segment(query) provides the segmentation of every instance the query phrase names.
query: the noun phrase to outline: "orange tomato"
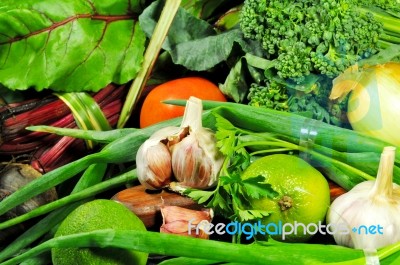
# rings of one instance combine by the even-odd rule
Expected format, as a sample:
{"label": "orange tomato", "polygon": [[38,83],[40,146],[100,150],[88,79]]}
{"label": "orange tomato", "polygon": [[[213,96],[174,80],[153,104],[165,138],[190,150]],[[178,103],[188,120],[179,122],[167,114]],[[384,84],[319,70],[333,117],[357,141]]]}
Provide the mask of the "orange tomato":
{"label": "orange tomato", "polygon": [[141,108],[140,115],[140,127],[143,128],[159,122],[177,117],[183,116],[184,112],[184,106],[176,106],[162,103],[162,101],[173,99],[188,99],[191,95],[204,100],[226,101],[225,97],[216,85],[208,80],[200,77],[185,77],[166,82],[153,88],[146,97]]}

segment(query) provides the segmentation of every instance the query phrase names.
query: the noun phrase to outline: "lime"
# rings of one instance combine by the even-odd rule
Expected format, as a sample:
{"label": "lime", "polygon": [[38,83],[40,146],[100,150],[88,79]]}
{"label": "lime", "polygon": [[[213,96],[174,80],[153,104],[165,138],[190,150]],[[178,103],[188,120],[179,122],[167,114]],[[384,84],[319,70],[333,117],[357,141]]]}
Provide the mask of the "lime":
{"label": "lime", "polygon": [[328,183],[325,177],[316,169],[304,160],[294,155],[277,154],[266,156],[254,161],[244,172],[242,176],[244,179],[263,175],[266,180],[279,195],[274,198],[267,198],[253,199],[252,204],[253,208],[267,210],[272,212],[270,215],[262,219],[261,223],[265,226],[264,232],[268,234],[276,240],[294,242],[305,242],[318,232],[320,226],[324,220],[330,203],[330,192]]}
{"label": "lime", "polygon": [[[83,232],[87,232],[100,229],[109,229],[136,230],[145,231],[146,229],[141,220],[133,213],[123,205],[115,201],[103,199],[97,199],[86,203],[78,207],[68,215],[60,225],[56,232],[55,237]],[[147,253],[130,250],[115,248],[53,248],[52,255],[53,264],[58,265],[68,265],[72,264],[77,265],[103,265],[146,264],[148,255]]]}

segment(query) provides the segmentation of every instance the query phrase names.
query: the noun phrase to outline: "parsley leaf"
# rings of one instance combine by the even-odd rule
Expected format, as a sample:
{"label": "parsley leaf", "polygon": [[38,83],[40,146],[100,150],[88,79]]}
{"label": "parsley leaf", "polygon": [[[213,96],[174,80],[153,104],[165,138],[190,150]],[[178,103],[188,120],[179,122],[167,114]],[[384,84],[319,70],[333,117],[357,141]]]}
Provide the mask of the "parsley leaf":
{"label": "parsley leaf", "polygon": [[245,180],[242,181],[243,184],[247,194],[252,198],[254,199],[258,199],[262,197],[266,197],[271,198],[278,197],[279,193],[272,189],[271,185],[267,183],[264,183],[265,179],[263,176],[259,175],[259,176],[253,178],[249,178]]}

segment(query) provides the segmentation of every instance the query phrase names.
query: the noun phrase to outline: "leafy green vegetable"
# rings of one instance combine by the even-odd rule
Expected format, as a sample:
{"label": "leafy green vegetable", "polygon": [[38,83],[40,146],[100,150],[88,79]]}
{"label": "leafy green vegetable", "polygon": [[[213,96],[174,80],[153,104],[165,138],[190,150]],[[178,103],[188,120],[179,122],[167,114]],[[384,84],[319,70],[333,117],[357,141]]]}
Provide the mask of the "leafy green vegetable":
{"label": "leafy green vegetable", "polygon": [[181,6],[196,17],[201,19],[203,20],[207,20],[212,16],[214,15],[216,10],[218,10],[219,7],[228,5],[233,1],[229,0],[222,0],[218,1],[212,0],[183,0]]}
{"label": "leafy green vegetable", "polygon": [[[345,114],[347,107],[347,98],[333,101],[329,99],[332,83],[332,79],[342,72],[348,67],[365,58],[377,59],[373,54],[386,49],[391,43],[400,43],[400,22],[398,14],[398,6],[391,1],[371,1],[367,0],[349,1],[324,0],[316,1],[271,1],[245,0],[240,13],[239,25],[245,37],[259,42],[266,53],[261,56],[275,62],[275,66],[267,71],[261,66],[257,66],[265,77],[248,81],[248,88],[256,87],[256,92],[249,89],[247,97],[249,104],[296,113],[342,127],[350,127]],[[288,108],[280,108],[282,103],[281,98],[286,96],[290,98],[287,102]],[[280,87],[278,92],[271,98],[270,87]],[[390,14],[397,11],[397,17]]]}
{"label": "leafy green vegetable", "polygon": [[246,62],[244,58],[240,58],[236,63],[231,69],[224,83],[219,86],[221,92],[228,96],[236,102],[243,102],[243,100],[246,96],[248,89],[248,85],[245,77],[247,73]]}
{"label": "leafy green vegetable", "polygon": [[144,50],[146,37],[137,22],[137,16],[141,11],[140,0],[119,0],[112,3],[98,0],[90,1],[81,0],[65,1],[48,0],[42,1],[29,0],[25,1],[1,1],[0,6],[0,83],[11,90],[23,90],[32,87],[39,91],[48,88],[58,91],[97,91],[112,82],[120,84],[125,83],[134,78],[140,68]]}
{"label": "leafy green vegetable", "polygon": [[[248,50],[254,49],[250,43],[244,40],[242,34],[239,29],[229,31],[219,34],[209,23],[194,16],[184,9],[180,8],[177,13],[164,44],[162,48],[170,53],[172,59],[175,64],[182,65],[189,70],[200,71],[208,70],[220,63],[228,59],[234,49],[235,43],[237,43],[241,49]],[[161,11],[161,1],[156,1],[146,8],[139,18],[140,24],[147,36],[151,37],[153,31]]]}

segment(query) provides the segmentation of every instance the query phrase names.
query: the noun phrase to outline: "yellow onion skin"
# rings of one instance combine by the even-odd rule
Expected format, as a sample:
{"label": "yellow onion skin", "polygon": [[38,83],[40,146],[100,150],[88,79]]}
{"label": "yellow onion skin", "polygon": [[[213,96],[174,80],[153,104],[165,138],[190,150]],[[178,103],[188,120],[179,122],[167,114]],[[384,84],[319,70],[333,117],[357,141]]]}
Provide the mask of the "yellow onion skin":
{"label": "yellow onion skin", "polygon": [[396,146],[400,146],[400,135],[398,127],[400,123],[400,63],[391,62],[385,64],[373,66],[364,69],[365,73],[361,76],[360,80],[356,80],[357,84],[349,96],[347,117],[354,131],[358,131],[379,139]]}

